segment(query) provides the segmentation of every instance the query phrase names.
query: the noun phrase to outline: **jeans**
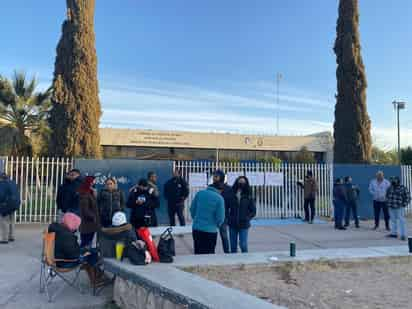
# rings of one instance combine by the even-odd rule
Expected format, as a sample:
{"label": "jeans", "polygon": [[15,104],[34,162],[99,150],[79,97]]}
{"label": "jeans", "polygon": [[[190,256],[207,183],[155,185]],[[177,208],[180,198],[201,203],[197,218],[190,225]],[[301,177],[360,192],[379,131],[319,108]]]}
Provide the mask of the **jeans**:
{"label": "jeans", "polygon": [[397,230],[397,224],[399,220],[400,236],[401,237],[406,237],[405,230],[405,217],[404,219],[405,209],[403,208],[389,208],[391,227],[391,234],[394,235],[398,235]]}
{"label": "jeans", "polygon": [[87,247],[91,247],[93,239],[95,233],[87,233],[85,234],[83,233],[81,234],[80,235],[81,242],[80,247],[82,248]]}
{"label": "jeans", "polygon": [[355,226],[359,227],[359,220],[357,212],[357,205],[356,201],[352,201],[354,202],[347,202],[345,206],[345,225],[348,226],[349,226],[350,222],[350,217],[352,211],[353,218],[355,222]]}
{"label": "jeans", "polygon": [[342,223],[344,214],[345,204],[343,201],[339,200],[335,200],[333,201],[334,207],[334,214],[335,224],[335,228],[339,228],[342,227]]}
{"label": "jeans", "polygon": [[313,221],[315,216],[315,199],[306,199],[305,198],[304,203],[305,221]]}
{"label": "jeans", "polygon": [[15,218],[14,212],[13,214],[5,216],[0,215],[0,228],[1,236],[0,240],[2,241],[6,241],[6,242],[12,239],[14,239],[14,216]]}
{"label": "jeans", "polygon": [[248,251],[248,229],[239,229],[230,227],[230,240],[231,252],[233,253],[237,253],[238,243],[238,237],[241,251],[243,253],[247,253]]}
{"label": "jeans", "polygon": [[223,250],[225,254],[230,253],[229,248],[229,244],[228,229],[228,225],[225,223],[224,223],[220,226],[219,230],[221,238]]}
{"label": "jeans", "polygon": [[217,233],[213,233],[205,232],[197,230],[193,230],[192,233],[193,238],[194,242],[194,253],[195,255],[204,254],[214,254],[215,252],[216,245],[217,239]]}
{"label": "jeans", "polygon": [[176,226],[175,219],[176,213],[178,218],[180,226],[185,226],[184,207],[185,207],[183,203],[176,204],[172,203],[169,203],[168,206],[168,211],[170,226]]}
{"label": "jeans", "polygon": [[375,220],[375,227],[379,227],[380,217],[380,213],[381,209],[382,209],[384,217],[386,228],[389,228],[389,219],[390,219],[388,207],[385,202],[373,201],[374,210]]}

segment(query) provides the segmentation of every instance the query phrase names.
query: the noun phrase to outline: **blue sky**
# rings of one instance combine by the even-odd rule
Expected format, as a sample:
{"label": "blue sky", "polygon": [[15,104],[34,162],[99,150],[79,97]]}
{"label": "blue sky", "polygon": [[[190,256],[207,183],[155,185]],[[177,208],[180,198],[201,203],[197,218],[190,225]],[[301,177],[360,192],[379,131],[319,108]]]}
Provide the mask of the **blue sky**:
{"label": "blue sky", "polygon": [[[275,78],[278,71],[284,75],[280,85],[280,134],[298,135],[331,130],[333,121],[334,97],[336,91],[335,58],[333,52],[338,0],[287,1],[273,0],[248,1],[244,0],[172,1],[126,0],[115,1],[97,0],[95,26],[99,67],[100,96],[103,107],[102,126],[270,134],[276,133],[276,98]],[[368,78],[368,106],[373,126],[373,139],[382,147],[391,148],[395,140],[395,113],[390,103],[394,98],[412,102],[410,82],[412,46],[412,25],[409,20],[412,15],[412,2],[407,0],[387,1],[360,0],[362,51]],[[2,41],[0,52],[0,74],[10,76],[15,68],[39,76],[42,88],[50,84],[54,67],[55,49],[61,34],[61,25],[65,17],[65,0],[14,0],[0,2]],[[402,139],[405,144],[412,144],[412,118],[406,110],[402,115]]]}

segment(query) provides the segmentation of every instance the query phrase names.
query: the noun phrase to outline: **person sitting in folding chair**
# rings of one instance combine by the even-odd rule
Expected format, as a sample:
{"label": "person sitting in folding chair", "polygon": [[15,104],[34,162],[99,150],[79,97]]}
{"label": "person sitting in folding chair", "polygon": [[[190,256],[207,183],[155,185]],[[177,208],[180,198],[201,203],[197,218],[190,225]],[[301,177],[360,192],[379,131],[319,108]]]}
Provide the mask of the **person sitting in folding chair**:
{"label": "person sitting in folding chair", "polygon": [[[54,253],[56,261],[56,266],[60,268],[72,268],[82,264],[82,268],[87,272],[90,282],[93,287],[98,286],[104,274],[100,273],[96,266],[98,262],[98,255],[96,250],[91,249],[81,250],[75,233],[78,229],[81,223],[80,217],[73,213],[68,212],[63,217],[62,223],[52,223],[48,228],[48,233],[55,233],[55,248]],[[70,260],[69,262],[65,260]]]}

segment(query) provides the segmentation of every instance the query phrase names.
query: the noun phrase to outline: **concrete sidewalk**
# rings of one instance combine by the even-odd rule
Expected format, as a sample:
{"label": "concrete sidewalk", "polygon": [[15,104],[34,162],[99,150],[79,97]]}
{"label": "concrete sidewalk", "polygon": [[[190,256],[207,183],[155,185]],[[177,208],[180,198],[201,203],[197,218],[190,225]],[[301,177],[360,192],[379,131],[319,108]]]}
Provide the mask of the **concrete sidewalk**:
{"label": "concrete sidewalk", "polygon": [[[45,296],[38,293],[39,287],[39,259],[41,252],[41,233],[45,225],[18,225],[16,231],[16,242],[5,245],[0,245],[0,308],[57,308],[102,308],[111,296],[109,290],[105,292],[103,296],[95,297],[89,294],[81,295],[76,291],[68,287],[59,294],[58,299],[55,304],[48,304]],[[264,226],[255,226],[250,229],[249,252],[263,252],[288,251],[290,241],[296,241],[297,251],[305,249],[352,248],[407,246],[407,242],[403,241],[385,238],[387,232],[382,228],[378,231],[372,231],[373,222],[361,222],[361,228],[357,230],[353,227],[346,231],[335,231],[332,223],[311,225],[307,224]],[[193,252],[191,234],[183,237],[175,237],[177,255],[187,255]],[[412,221],[408,220],[409,234],[412,235]],[[222,253],[220,240],[217,247],[217,253]],[[56,289],[63,287],[60,281]],[[86,278],[82,280],[86,283]]]}

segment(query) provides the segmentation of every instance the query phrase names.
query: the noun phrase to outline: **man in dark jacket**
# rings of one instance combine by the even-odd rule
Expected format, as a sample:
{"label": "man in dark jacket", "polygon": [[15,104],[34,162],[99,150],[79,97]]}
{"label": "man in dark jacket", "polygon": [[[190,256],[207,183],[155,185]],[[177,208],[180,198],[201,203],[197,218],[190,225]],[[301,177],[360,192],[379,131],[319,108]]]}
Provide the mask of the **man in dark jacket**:
{"label": "man in dark jacket", "polygon": [[223,224],[221,225],[219,230],[221,238],[224,253],[230,253],[229,248],[228,224],[229,210],[232,207],[236,207],[236,197],[234,192],[232,188],[225,183],[225,173],[221,170],[216,170],[213,175],[213,184],[219,187],[223,187],[221,194],[224,200],[225,204],[225,219]]}
{"label": "man in dark jacket", "polygon": [[71,169],[66,176],[64,182],[58,189],[56,201],[58,212],[58,222],[61,222],[62,218],[66,212],[70,212],[75,213],[79,215],[80,214],[79,207],[79,198],[78,189],[82,183],[82,180],[80,176],[80,171],[77,169]]}
{"label": "man in dark jacket", "polygon": [[359,228],[359,220],[357,212],[357,202],[360,192],[360,188],[352,183],[352,179],[350,176],[346,176],[348,177],[345,177],[345,191],[346,195],[345,220],[345,226],[343,227],[348,227],[350,223],[350,216],[352,212],[355,223],[356,228]]}
{"label": "man in dark jacket", "polygon": [[1,233],[0,244],[6,244],[10,241],[14,241],[14,214],[20,205],[20,195],[16,183],[9,178],[6,174],[2,173],[0,176],[0,231]]}
{"label": "man in dark jacket", "polygon": [[346,229],[342,224],[344,213],[346,198],[345,186],[343,182],[343,179],[339,178],[334,181],[336,182],[335,183],[333,189],[333,197],[335,224],[335,229],[340,230],[346,230]]}
{"label": "man in dark jacket", "polygon": [[177,213],[179,222],[181,226],[185,226],[184,205],[185,201],[189,195],[189,190],[187,182],[183,178],[179,170],[175,168],[173,176],[164,186],[164,196],[168,203],[168,213],[171,226],[175,226],[175,217]]}

